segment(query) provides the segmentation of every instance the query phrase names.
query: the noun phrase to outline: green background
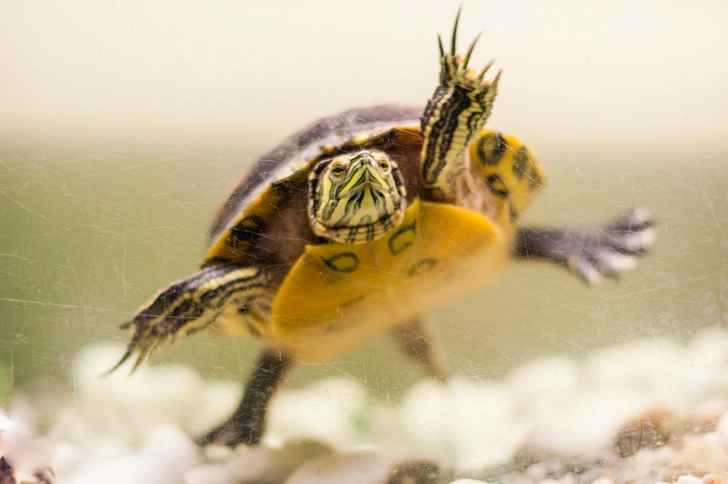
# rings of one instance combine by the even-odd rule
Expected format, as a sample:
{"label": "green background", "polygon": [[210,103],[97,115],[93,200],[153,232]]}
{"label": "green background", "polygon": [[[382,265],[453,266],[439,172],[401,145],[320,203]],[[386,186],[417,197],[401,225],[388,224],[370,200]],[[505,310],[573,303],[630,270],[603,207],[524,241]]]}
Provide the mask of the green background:
{"label": "green background", "polygon": [[[2,360],[11,366],[16,382],[38,375],[69,372],[69,363],[81,346],[98,341],[126,341],[128,334],[115,328],[161,286],[194,270],[205,246],[208,221],[225,191],[253,154],[209,148],[181,151],[174,146],[85,148],[32,146],[2,151],[3,227],[12,228],[2,234]],[[588,154],[573,152],[543,154],[551,181],[525,219],[540,224],[592,223],[606,220],[630,206],[652,207],[658,219],[658,238],[652,253],[620,283],[609,282],[590,289],[565,271],[542,264],[516,263],[496,286],[443,308],[435,313],[453,373],[477,378],[497,378],[518,364],[546,354],[583,355],[592,349],[645,336],[686,337],[703,327],[724,323],[728,306],[726,236],[723,227],[728,227],[728,198],[725,193],[728,170],[726,156],[713,157],[697,153],[667,154],[656,159],[628,152]],[[388,392],[408,385],[418,374],[383,337],[329,365],[299,369],[299,378],[338,373],[350,374]],[[162,355],[156,361],[189,362],[211,377],[241,378],[258,346],[251,341],[197,337]]]}

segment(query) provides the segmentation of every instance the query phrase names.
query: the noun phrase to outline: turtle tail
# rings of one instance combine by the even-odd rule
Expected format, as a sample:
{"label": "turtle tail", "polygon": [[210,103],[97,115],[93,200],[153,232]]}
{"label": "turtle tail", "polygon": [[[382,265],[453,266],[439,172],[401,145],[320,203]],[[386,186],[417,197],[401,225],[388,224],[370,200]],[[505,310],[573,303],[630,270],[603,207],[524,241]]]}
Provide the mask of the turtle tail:
{"label": "turtle tail", "polygon": [[261,307],[257,302],[268,294],[266,278],[260,269],[227,264],[207,267],[188,277],[173,283],[161,291],[140,308],[134,318],[121,325],[121,329],[132,329],[132,337],[126,352],[121,359],[107,374],[112,373],[133,356],[138,355],[132,370],[132,374],[159,348],[169,346],[177,340],[197,333],[209,327],[221,316],[235,320],[248,328],[247,333],[259,334],[255,324],[266,318],[256,309]]}

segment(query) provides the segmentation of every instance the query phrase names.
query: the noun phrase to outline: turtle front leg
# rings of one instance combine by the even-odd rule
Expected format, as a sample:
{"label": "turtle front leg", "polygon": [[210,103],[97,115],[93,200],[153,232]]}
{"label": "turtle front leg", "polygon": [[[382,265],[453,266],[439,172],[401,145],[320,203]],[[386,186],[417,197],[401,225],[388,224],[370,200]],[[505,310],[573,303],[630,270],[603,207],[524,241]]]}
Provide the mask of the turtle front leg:
{"label": "turtle front leg", "polygon": [[172,344],[179,339],[198,333],[211,325],[219,318],[234,321],[237,334],[260,335],[266,325],[269,296],[267,278],[261,269],[230,264],[221,264],[205,268],[186,278],[171,284],[143,305],[132,320],[122,325],[122,329],[132,328],[133,333],[126,352],[117,365],[107,373],[113,372],[132,356],[138,356],[131,372],[137,369],[158,349]]}
{"label": "turtle front leg", "polygon": [[468,177],[468,163],[465,153],[483,127],[492,110],[493,103],[497,93],[497,86],[500,72],[493,81],[484,80],[484,76],[492,63],[487,64],[480,72],[468,68],[468,63],[477,40],[473,41],[464,59],[456,54],[456,38],[460,12],[458,12],[452,35],[451,50],[446,54],[441,40],[438,36],[440,51],[440,82],[425,109],[421,122],[421,131],[424,139],[421,155],[421,172],[425,187],[430,191],[430,196],[436,200],[446,202],[457,200],[463,187],[467,191]]}
{"label": "turtle front leg", "polygon": [[262,354],[246,386],[243,397],[237,409],[229,419],[202,437],[197,439],[199,445],[217,444],[233,447],[239,444],[256,445],[260,443],[264,432],[267,412],[269,402],[293,363],[293,359],[286,353],[273,349],[267,349]]}
{"label": "turtle front leg", "polygon": [[612,222],[598,228],[521,228],[517,231],[513,249],[516,257],[531,260],[542,260],[558,264],[565,267],[586,282],[591,284],[601,282],[605,276],[616,280],[622,271],[631,269],[636,265],[637,257],[644,255],[653,244],[655,237],[654,221],[649,211],[644,209],[632,209]]}

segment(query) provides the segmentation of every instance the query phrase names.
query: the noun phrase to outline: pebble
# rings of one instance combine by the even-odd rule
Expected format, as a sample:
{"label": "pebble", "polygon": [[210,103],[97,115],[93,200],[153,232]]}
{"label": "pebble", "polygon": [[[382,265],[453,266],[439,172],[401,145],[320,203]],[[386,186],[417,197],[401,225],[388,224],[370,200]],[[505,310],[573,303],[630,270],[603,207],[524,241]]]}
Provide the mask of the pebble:
{"label": "pebble", "polygon": [[315,383],[306,388],[281,392],[271,403],[267,438],[279,436],[282,440],[297,438],[313,438],[336,446],[343,447],[357,443],[360,435],[355,422],[371,407],[368,400],[369,396],[363,386],[349,379],[343,378],[333,378]]}
{"label": "pebble", "polygon": [[84,450],[87,460],[92,461],[96,461],[107,460],[125,455],[131,453],[131,446],[120,439],[111,437],[98,437],[97,439],[87,441],[86,446]]}
{"label": "pebble", "polygon": [[666,476],[666,480],[673,480],[683,475],[691,474],[695,476],[704,476],[711,473],[720,474],[728,472],[728,453],[720,447],[706,443],[701,443],[688,446],[678,451],[670,462]]}
{"label": "pebble", "polygon": [[593,481],[592,484],[614,484],[614,480],[610,478],[606,477],[600,477]]}
{"label": "pebble", "polygon": [[171,464],[179,471],[183,473],[202,463],[202,459],[199,448],[190,438],[178,428],[170,425],[156,427],[141,449],[141,453],[147,455],[161,459],[164,459]]}
{"label": "pebble", "polygon": [[69,473],[79,467],[85,459],[86,455],[80,447],[70,442],[61,442],[55,449],[51,463],[51,467],[55,473],[61,476]]}
{"label": "pebble", "polygon": [[126,484],[133,483],[156,484],[179,484],[184,483],[184,476],[173,465],[149,455],[136,454],[117,458],[108,462],[96,463],[81,469],[75,474],[63,479],[63,484]]}
{"label": "pebble", "polygon": [[[324,443],[310,439],[288,441],[281,447],[252,447],[240,446],[233,452],[223,456],[221,451],[217,462],[224,463],[237,480],[245,482],[251,481],[282,482],[295,470],[305,462],[315,458],[326,456],[331,454],[335,451]],[[211,454],[208,450],[207,454],[210,461]]]}
{"label": "pebble", "polygon": [[676,482],[678,483],[676,484],[702,484],[703,480],[693,475],[683,475],[679,477],[678,477]]}
{"label": "pebble", "polygon": [[313,459],[303,464],[286,480],[284,484],[382,484],[387,482],[394,463],[381,451],[361,451],[355,453],[331,455]]}
{"label": "pebble", "polygon": [[[192,370],[182,367],[141,368],[133,378],[112,376],[101,380],[97,376],[116,362],[109,359],[122,347],[94,347],[83,352],[77,363],[76,402],[66,409],[49,406],[49,402],[62,402],[57,385],[41,389],[41,395],[15,393],[10,414],[0,414],[0,455],[22,455],[17,471],[29,474],[27,467],[52,464],[62,484],[142,482],[153,484],[235,484],[258,481],[272,484],[409,482],[407,469],[425,470],[424,475],[487,477],[453,481],[458,484],[483,484],[487,482],[557,484],[673,481],[682,484],[722,484],[728,468],[728,404],[727,331],[714,328],[683,348],[663,339],[643,340],[595,352],[581,364],[560,356],[535,361],[515,370],[502,384],[454,378],[448,386],[426,381],[414,385],[399,405],[375,400],[360,383],[340,378],[325,380],[300,390],[283,390],[272,406],[268,433],[262,446],[231,449],[211,446],[202,454],[189,437],[223,418],[238,399],[240,386],[231,382],[205,382]],[[379,442],[383,449],[362,449],[362,442]],[[49,428],[47,435],[38,435],[36,428]],[[48,423],[50,408],[57,419]]]}
{"label": "pebble", "polygon": [[514,410],[525,414],[542,413],[549,414],[566,399],[570,397],[571,392],[575,390],[579,382],[579,367],[574,361],[566,357],[554,356],[527,363],[516,369],[509,375],[504,383],[514,398],[513,405],[517,406]]}
{"label": "pebble", "polygon": [[719,421],[716,431],[718,442],[724,447],[728,448],[728,411],[722,415]]}
{"label": "pebble", "polygon": [[236,484],[236,481],[227,467],[223,465],[215,464],[199,465],[185,473],[185,484]]}

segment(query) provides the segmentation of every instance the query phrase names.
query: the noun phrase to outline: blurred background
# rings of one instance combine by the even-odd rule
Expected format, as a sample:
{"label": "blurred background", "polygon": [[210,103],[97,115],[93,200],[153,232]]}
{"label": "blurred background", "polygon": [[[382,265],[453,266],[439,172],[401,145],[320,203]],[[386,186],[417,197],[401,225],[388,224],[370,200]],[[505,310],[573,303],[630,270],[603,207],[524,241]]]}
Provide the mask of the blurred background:
{"label": "blurred background", "polygon": [[[354,107],[386,103],[424,105],[437,83],[437,32],[447,41],[459,1],[260,2],[209,1],[106,2],[0,1],[0,366],[5,366],[4,386],[21,384],[40,375],[69,376],[73,357],[82,346],[99,341],[127,342],[128,334],[117,329],[157,289],[194,271],[204,252],[213,212],[249,164],[288,135],[319,117]],[[588,288],[560,268],[516,264],[495,287],[442,308],[435,314],[453,373],[479,379],[498,379],[512,368],[541,356],[560,353],[578,358],[601,346],[652,335],[681,341],[701,328],[728,323],[728,89],[728,3],[716,1],[655,2],[512,1],[465,1],[459,36],[462,51],[480,30],[484,32],[473,58],[477,67],[495,56],[504,78],[489,126],[518,136],[534,148],[549,173],[549,182],[524,220],[534,224],[587,224],[605,221],[632,206],[652,207],[659,221],[659,236],[652,254],[622,280]],[[325,375],[344,374],[367,383],[381,396],[394,398],[421,375],[382,337],[328,365],[297,368],[292,381],[297,385]],[[243,379],[258,348],[254,341],[213,340],[198,336],[158,356],[157,362],[186,362],[211,378]]]}

